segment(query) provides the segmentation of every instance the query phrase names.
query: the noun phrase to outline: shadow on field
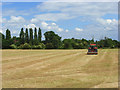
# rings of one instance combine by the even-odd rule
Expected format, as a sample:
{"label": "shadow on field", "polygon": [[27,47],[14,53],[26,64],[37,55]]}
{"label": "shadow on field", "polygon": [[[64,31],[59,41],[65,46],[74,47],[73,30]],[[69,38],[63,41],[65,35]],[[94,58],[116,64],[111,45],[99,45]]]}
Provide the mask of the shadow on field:
{"label": "shadow on field", "polygon": [[86,55],[90,56],[88,55],[93,56],[91,55],[97,56],[99,54],[84,54]]}

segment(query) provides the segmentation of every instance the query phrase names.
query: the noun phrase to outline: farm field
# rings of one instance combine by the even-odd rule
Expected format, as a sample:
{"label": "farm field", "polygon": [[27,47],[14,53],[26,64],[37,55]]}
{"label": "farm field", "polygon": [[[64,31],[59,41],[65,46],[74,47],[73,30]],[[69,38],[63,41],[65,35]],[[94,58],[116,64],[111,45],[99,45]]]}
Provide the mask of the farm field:
{"label": "farm field", "polygon": [[86,55],[87,51],[87,49],[79,49],[77,50],[2,50],[2,87],[5,88],[117,88],[118,86],[118,49],[102,49],[98,50],[99,55]]}

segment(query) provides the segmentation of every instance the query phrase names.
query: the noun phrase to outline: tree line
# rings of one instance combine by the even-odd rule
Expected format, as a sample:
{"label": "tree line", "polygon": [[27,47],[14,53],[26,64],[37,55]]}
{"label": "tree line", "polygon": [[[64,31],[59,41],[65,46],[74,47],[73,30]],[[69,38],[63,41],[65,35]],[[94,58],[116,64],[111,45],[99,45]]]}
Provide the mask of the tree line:
{"label": "tree line", "polygon": [[41,30],[39,27],[37,31],[37,28],[34,28],[34,35],[33,33],[33,29],[31,28],[26,28],[25,31],[22,27],[18,37],[15,36],[11,37],[11,33],[9,29],[6,30],[6,35],[5,35],[1,33],[0,32],[0,37],[2,42],[2,46],[0,46],[0,48],[5,49],[84,49],[88,48],[88,46],[92,43],[93,43],[97,44],[98,48],[119,48],[120,46],[120,42],[116,40],[113,40],[110,38],[105,37],[105,38],[98,41],[94,41],[94,39],[90,40],[87,40],[83,38],[81,39],[76,39],[74,38],[61,40],[61,37],[59,35],[52,31],[48,31],[44,33],[45,40],[42,40],[42,35]]}

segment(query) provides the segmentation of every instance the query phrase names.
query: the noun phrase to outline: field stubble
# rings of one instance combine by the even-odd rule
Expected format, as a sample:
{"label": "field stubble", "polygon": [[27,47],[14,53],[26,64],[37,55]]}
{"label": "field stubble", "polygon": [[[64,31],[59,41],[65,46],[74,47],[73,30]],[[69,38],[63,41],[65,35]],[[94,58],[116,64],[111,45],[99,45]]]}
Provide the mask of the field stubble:
{"label": "field stubble", "polygon": [[5,88],[117,88],[118,86],[118,50],[116,49],[100,49],[98,55],[86,55],[87,50],[85,49],[81,49],[83,50],[3,50],[2,53],[2,87]]}

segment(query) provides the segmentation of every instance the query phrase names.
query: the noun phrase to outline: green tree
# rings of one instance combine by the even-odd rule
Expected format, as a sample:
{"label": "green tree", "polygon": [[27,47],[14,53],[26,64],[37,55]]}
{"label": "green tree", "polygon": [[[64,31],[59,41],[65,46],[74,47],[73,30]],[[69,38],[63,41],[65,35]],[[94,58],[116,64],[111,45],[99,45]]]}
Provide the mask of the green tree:
{"label": "green tree", "polygon": [[37,28],[35,28],[34,33],[34,39],[33,43],[34,45],[38,45],[39,41],[38,43],[37,34]]}
{"label": "green tree", "polygon": [[115,40],[113,40],[114,47],[117,48],[118,48],[119,44],[119,41]]}
{"label": "green tree", "polygon": [[114,47],[112,39],[105,37],[104,43],[104,47],[111,48],[113,48]]}
{"label": "green tree", "polygon": [[45,43],[48,44],[46,43],[51,43],[52,44],[54,49],[56,49],[60,47],[61,43],[61,37],[56,34],[52,31],[47,31],[49,32],[44,33],[45,37]]}
{"label": "green tree", "polygon": [[24,44],[24,33],[23,28],[21,28],[20,35],[20,43],[23,44]]}
{"label": "green tree", "polygon": [[26,27],[25,36],[25,42],[28,43],[29,41],[28,30]]}
{"label": "green tree", "polygon": [[64,49],[72,49],[73,48],[72,45],[72,40],[70,39],[64,39],[63,41],[64,45]]}
{"label": "green tree", "polygon": [[101,39],[101,40],[97,42],[98,46],[98,48],[103,48],[104,46],[104,40]]}
{"label": "green tree", "polygon": [[14,43],[13,39],[8,39],[10,40],[3,39],[2,42],[2,48],[5,49],[10,49],[11,48],[10,45]]}
{"label": "green tree", "polygon": [[11,34],[9,29],[7,29],[6,32],[6,40],[12,39],[11,38]]}
{"label": "green tree", "polygon": [[17,46],[20,46],[21,45],[20,38],[21,37],[14,37],[13,40],[14,40],[14,44]]}
{"label": "green tree", "polygon": [[38,40],[41,44],[42,33],[41,35],[41,29],[39,27],[38,36]]}
{"label": "green tree", "polygon": [[0,32],[0,40],[5,39],[5,35]]}
{"label": "green tree", "polygon": [[33,29],[31,28],[29,29],[30,35],[30,43],[32,46],[33,42]]}
{"label": "green tree", "polygon": [[37,40],[37,28],[35,26],[34,35],[34,39]]}
{"label": "green tree", "polygon": [[54,47],[52,43],[47,43],[46,45],[46,49],[54,49]]}
{"label": "green tree", "polygon": [[4,40],[4,36],[1,32],[0,35],[0,50],[2,47],[2,40]]}
{"label": "green tree", "polygon": [[5,35],[1,33],[0,34],[0,39],[5,39]]}

